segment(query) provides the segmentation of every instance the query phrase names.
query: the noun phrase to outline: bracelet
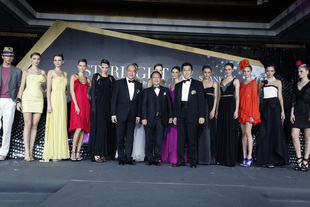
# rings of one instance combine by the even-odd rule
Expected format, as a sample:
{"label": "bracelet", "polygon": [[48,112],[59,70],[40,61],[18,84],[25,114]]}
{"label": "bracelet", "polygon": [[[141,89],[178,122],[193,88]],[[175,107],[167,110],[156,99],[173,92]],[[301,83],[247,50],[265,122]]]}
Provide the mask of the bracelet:
{"label": "bracelet", "polygon": [[21,103],[23,101],[19,98],[17,98],[16,101],[17,103]]}

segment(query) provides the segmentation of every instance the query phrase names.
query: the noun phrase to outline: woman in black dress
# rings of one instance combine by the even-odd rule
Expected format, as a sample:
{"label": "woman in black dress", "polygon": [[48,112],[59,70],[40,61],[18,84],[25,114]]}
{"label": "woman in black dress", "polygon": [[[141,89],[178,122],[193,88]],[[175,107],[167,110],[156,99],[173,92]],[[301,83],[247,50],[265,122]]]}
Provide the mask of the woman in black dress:
{"label": "woman in black dress", "polygon": [[114,77],[107,74],[110,68],[110,64],[108,60],[103,59],[100,65],[101,73],[97,73],[93,75],[92,81],[91,96],[91,128],[89,142],[89,150],[91,157],[92,161],[101,162],[106,161],[106,156],[113,156],[115,149],[116,144],[115,140],[115,125],[111,121],[111,99],[113,87],[115,81]]}
{"label": "woman in black dress", "polygon": [[[307,171],[309,166],[310,142],[310,84],[308,76],[309,74],[309,67],[299,61],[297,62],[298,68],[298,75],[301,80],[294,86],[292,98],[292,104],[290,120],[293,125],[292,128],[292,138],[296,153],[297,158],[297,162],[295,168],[295,170]],[[304,129],[305,146],[304,157],[302,157],[299,137],[300,129]]]}
{"label": "woman in black dress", "polygon": [[216,129],[216,124],[215,113],[217,102],[217,92],[218,88],[216,82],[209,79],[212,73],[212,68],[209,66],[203,66],[202,71],[204,78],[202,81],[204,87],[205,101],[205,123],[199,126],[199,130],[198,151],[198,164],[215,164],[215,149]]}
{"label": "woman in black dress", "polygon": [[221,80],[218,100],[219,107],[216,113],[217,114],[218,122],[217,129],[221,129],[217,131],[217,140],[216,159],[218,164],[228,166],[235,166],[237,159],[238,127],[238,119],[239,97],[239,87],[240,85],[239,80],[234,78],[232,74],[234,69],[233,63],[228,63],[225,65],[225,69],[226,79]]}
{"label": "woman in black dress", "polygon": [[[259,126],[258,134],[256,138],[256,157],[257,165],[265,167],[273,168],[275,165],[279,166],[287,164],[288,158],[286,146],[284,133],[283,129],[282,124],[285,118],[284,107],[283,103],[282,90],[282,82],[274,77],[275,71],[275,66],[267,66],[265,70],[266,74],[266,80],[259,82],[259,89],[258,94],[259,103],[261,103],[261,122]],[[262,97],[262,100],[259,99]]]}

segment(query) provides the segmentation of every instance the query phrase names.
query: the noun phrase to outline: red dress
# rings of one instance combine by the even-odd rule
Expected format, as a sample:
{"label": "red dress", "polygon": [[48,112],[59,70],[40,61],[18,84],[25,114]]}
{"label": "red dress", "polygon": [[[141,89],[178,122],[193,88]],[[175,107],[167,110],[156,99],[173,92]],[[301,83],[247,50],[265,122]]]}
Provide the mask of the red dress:
{"label": "red dress", "polygon": [[261,122],[260,116],[258,103],[257,88],[257,82],[253,79],[251,82],[247,84],[243,84],[243,82],[240,83],[239,104],[239,122],[242,123],[248,122],[251,123],[250,118],[251,117],[254,119],[253,124],[255,125],[260,122]]}
{"label": "red dress", "polygon": [[70,122],[70,126],[69,130],[73,133],[75,129],[81,128],[85,133],[89,133],[90,131],[90,103],[87,95],[88,85],[87,80],[85,84],[83,84],[78,80],[80,79],[76,79],[74,82],[74,89],[77,103],[80,109],[80,114],[78,115],[75,111],[75,105],[73,99],[71,102]]}

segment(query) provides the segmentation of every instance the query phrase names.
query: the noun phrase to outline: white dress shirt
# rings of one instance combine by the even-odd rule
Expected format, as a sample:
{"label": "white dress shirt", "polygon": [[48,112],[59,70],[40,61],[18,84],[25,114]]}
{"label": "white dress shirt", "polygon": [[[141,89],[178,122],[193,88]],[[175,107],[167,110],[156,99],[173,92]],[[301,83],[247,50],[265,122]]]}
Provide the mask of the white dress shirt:
{"label": "white dress shirt", "polygon": [[190,89],[191,81],[192,80],[190,77],[190,81],[183,82],[182,85],[183,83],[182,92],[182,96],[181,100],[184,101],[188,101],[189,89]]}
{"label": "white dress shirt", "polygon": [[134,83],[130,83],[128,78],[126,77],[127,84],[129,92],[130,100],[134,99],[133,98],[134,92],[134,87],[135,87]]}
{"label": "white dress shirt", "polygon": [[156,87],[154,90],[154,91],[158,97],[160,91],[159,87]]}

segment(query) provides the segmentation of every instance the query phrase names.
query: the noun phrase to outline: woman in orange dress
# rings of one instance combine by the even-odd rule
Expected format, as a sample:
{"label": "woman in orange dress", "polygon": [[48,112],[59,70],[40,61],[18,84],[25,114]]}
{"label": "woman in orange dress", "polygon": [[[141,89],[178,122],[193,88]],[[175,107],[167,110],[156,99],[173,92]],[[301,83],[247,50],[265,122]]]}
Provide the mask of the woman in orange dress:
{"label": "woman in orange dress", "polygon": [[242,133],[242,137],[243,159],[241,165],[245,167],[250,167],[253,163],[252,153],[253,147],[252,126],[257,124],[257,123],[261,122],[260,117],[258,102],[257,89],[257,82],[251,78],[252,68],[248,60],[243,60],[239,63],[240,69],[243,73],[245,80],[240,83],[240,92],[239,96],[240,100],[239,109],[239,120]]}

